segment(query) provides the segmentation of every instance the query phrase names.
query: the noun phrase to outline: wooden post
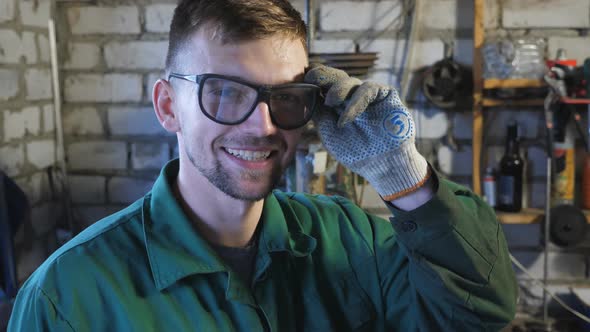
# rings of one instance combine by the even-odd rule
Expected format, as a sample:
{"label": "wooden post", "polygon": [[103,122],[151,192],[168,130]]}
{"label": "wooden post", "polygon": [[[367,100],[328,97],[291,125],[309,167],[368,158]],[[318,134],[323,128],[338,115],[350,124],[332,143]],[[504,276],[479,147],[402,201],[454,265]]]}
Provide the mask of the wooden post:
{"label": "wooden post", "polygon": [[482,149],[483,127],[483,108],[482,104],[483,96],[483,61],[481,51],[484,41],[484,0],[474,0],[474,33],[473,38],[474,42],[473,57],[473,141],[472,149],[473,167],[472,178],[473,190],[476,194],[481,195],[481,164],[480,164]]}

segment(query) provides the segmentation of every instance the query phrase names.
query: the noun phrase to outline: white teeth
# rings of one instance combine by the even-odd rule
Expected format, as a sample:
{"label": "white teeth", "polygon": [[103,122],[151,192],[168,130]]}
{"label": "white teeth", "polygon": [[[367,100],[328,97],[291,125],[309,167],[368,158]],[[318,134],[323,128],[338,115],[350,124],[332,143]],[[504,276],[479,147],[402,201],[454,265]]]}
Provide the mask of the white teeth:
{"label": "white teeth", "polygon": [[236,157],[249,161],[258,161],[267,159],[271,153],[271,151],[260,151],[242,150],[238,150],[227,148],[226,147],[226,151]]}

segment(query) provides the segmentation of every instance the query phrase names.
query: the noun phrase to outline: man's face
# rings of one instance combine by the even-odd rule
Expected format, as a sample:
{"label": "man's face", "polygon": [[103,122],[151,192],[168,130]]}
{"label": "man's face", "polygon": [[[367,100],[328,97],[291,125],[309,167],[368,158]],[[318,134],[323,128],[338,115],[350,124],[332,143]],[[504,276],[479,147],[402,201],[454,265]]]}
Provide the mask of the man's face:
{"label": "man's face", "polygon": [[[247,120],[237,125],[224,125],[216,123],[204,115],[198,103],[198,85],[182,80],[173,81],[176,97],[174,105],[180,125],[178,136],[181,161],[184,157],[197,172],[187,172],[192,175],[205,178],[222,192],[233,198],[252,201],[262,199],[269,193],[279,180],[283,171],[293,158],[297,142],[301,134],[301,129],[285,130],[278,128],[272,123],[267,103],[260,102]],[[231,76],[257,84],[267,84],[271,85],[301,81],[307,64],[307,57],[301,41],[289,39],[279,35],[260,40],[223,44],[206,29],[201,29],[193,37],[181,56],[182,74],[198,74],[211,73]]]}

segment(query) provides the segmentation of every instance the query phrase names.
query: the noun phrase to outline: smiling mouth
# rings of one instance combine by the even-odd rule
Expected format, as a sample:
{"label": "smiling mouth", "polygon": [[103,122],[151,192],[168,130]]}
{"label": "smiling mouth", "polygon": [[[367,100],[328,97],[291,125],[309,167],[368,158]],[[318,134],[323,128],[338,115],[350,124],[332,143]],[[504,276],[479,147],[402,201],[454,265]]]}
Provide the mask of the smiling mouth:
{"label": "smiling mouth", "polygon": [[263,151],[241,150],[238,149],[224,148],[224,150],[233,156],[240,159],[248,161],[263,161],[269,158],[269,157],[272,153],[272,151],[271,150]]}

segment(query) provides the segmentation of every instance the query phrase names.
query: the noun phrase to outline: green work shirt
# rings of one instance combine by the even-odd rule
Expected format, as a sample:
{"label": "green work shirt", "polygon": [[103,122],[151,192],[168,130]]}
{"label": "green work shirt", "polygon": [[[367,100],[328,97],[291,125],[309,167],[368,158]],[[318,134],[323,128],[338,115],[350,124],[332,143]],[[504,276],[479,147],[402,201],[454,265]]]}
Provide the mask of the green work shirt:
{"label": "green work shirt", "polygon": [[368,214],[345,198],[275,191],[265,199],[259,240],[252,284],[247,285],[220,259],[193,226],[174,197],[172,187],[178,173],[178,160],[166,164],[150,192],[127,208],[92,225],[51,255],[24,284],[17,297],[8,331],[339,331],[498,331],[514,317],[517,288],[504,236],[492,209],[466,188],[440,178],[433,200],[410,212],[393,209],[391,222]]}

